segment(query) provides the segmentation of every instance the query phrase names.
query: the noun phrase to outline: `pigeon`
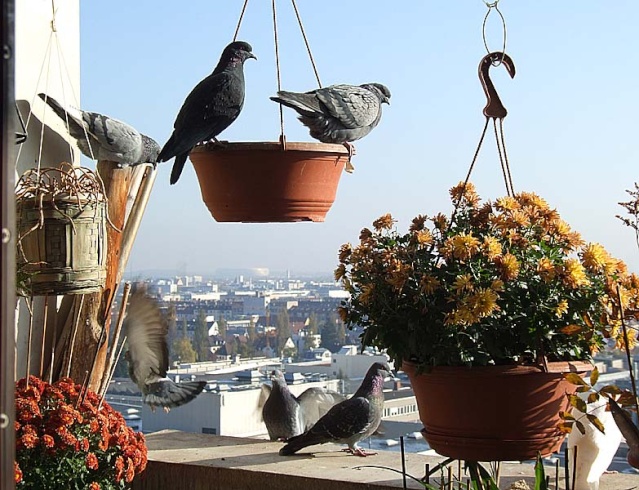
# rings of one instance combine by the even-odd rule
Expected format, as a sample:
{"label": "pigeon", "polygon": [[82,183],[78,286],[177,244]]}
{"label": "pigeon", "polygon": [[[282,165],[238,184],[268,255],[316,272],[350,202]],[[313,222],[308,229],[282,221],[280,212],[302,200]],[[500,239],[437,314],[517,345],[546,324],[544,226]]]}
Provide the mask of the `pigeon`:
{"label": "pigeon", "polygon": [[354,152],[354,148],[351,142],[362,138],[378,125],[382,114],[381,104],[385,103],[390,104],[391,91],[385,86],[378,83],[369,83],[358,86],[341,84],[318,89],[303,93],[280,91],[270,99],[293,109],[299,113],[299,120],[310,129],[310,136],[324,143],[340,143],[345,145],[349,152],[349,164],[345,170],[352,172],[353,168],[350,164],[350,158]]}
{"label": "pigeon", "polygon": [[272,388],[266,384],[262,384],[261,400],[267,398],[262,407],[262,417],[267,428],[270,440],[287,440],[292,437],[299,435],[308,430],[333,406],[339,402],[345,400],[343,396],[335,392],[318,387],[309,388],[297,397],[291,393],[281,371],[275,370],[271,374]]}
{"label": "pigeon", "polygon": [[251,45],[245,42],[237,41],[230,44],[225,48],[217,65],[212,73],[195,86],[185,100],[175,120],[173,133],[160,152],[158,161],[163,162],[175,157],[169,183],[174,184],[178,181],[189,153],[195,145],[214,139],[237,119],[242,109],[245,96],[245,84],[243,68],[245,60],[250,58],[257,59],[253,53]]}
{"label": "pigeon", "polygon": [[167,412],[172,408],[182,405],[194,399],[204,389],[206,381],[192,381],[176,383],[166,377],[169,363],[169,355],[167,342],[168,326],[162,318],[156,301],[147,295],[141,289],[132,294],[123,326],[127,335],[128,349],[125,355],[129,365],[129,375],[132,381],[136,383],[141,391],[144,403],[148,404],[154,412],[160,405]]}
{"label": "pigeon", "polygon": [[[600,478],[607,469],[616,453],[621,441],[622,435],[614,420],[612,413],[606,409],[608,403],[606,399],[600,399],[588,404],[588,414],[596,417],[603,425],[605,433],[596,428],[589,420],[582,420],[585,431],[584,435],[578,430],[574,429],[568,434],[567,443],[570,465],[574,465],[575,471],[573,476],[574,480],[573,490],[598,490]],[[578,395],[585,401],[590,393],[585,392]]]}
{"label": "pigeon", "polygon": [[139,164],[150,163],[156,167],[160,146],[155,140],[139,132],[131,126],[121,121],[102,114],[74,109],[65,109],[55,98],[43,93],[38,94],[67,125],[70,136],[75,139],[80,150],[88,158],[115,162],[123,166],[134,166]]}
{"label": "pigeon", "polygon": [[361,385],[352,397],[339,403],[333,407],[323,416],[317,422],[310,430],[298,436],[293,437],[280,449],[279,454],[284,456],[291,455],[308,446],[331,442],[348,444],[346,451],[359,456],[368,456],[376,453],[369,453],[360,448],[357,443],[373,434],[380,424],[384,406],[383,383],[385,378],[390,375],[390,367],[381,363],[375,363],[369,369]]}

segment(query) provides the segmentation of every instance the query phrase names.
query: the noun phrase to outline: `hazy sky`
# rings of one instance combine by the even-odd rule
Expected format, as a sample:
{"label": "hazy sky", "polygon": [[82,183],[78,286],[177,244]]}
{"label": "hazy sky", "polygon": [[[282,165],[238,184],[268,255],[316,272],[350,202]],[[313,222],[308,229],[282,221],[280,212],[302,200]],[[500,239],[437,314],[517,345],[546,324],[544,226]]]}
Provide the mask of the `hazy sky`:
{"label": "hazy sky", "polygon": [[[198,183],[190,161],[177,185],[168,185],[172,162],[162,164],[129,264],[129,271],[157,268],[204,272],[221,267],[264,267],[295,272],[331,272],[337,264],[337,251],[342,243],[357,240],[359,230],[387,211],[397,218],[403,232],[414,215],[451,211],[448,189],[465,177],[484,122],[482,110],[486,100],[477,77],[478,62],[486,54],[480,30],[487,8],[482,0],[429,1],[297,0],[323,84],[381,82],[389,87],[393,95],[376,130],[357,144],[354,174],[343,174],[335,202],[324,223],[234,224],[215,222],[201,200]],[[586,240],[601,242],[614,255],[627,261],[632,270],[639,271],[639,255],[632,231],[615,218],[639,174],[639,4],[636,0],[600,1],[502,0],[499,5],[508,25],[508,50],[518,70],[512,81],[501,67],[490,71],[509,114],[504,123],[515,189],[533,191],[545,198]],[[223,48],[232,38],[243,0],[191,0],[183,2],[113,0],[81,3],[82,107],[124,120],[164,144],[170,134],[176,114],[190,90],[215,67]],[[219,138],[232,141],[275,141],[279,133],[278,106],[267,98],[277,91],[270,0],[250,0],[238,39],[250,42],[259,61],[248,60],[245,66],[246,98],[243,114]],[[317,88],[290,2],[277,0],[283,89],[299,91]],[[487,138],[472,178],[482,198],[493,199],[505,193],[493,138]],[[288,141],[312,141],[291,110],[286,110],[286,133]],[[491,49],[500,50],[501,26],[493,13],[488,26]]]}

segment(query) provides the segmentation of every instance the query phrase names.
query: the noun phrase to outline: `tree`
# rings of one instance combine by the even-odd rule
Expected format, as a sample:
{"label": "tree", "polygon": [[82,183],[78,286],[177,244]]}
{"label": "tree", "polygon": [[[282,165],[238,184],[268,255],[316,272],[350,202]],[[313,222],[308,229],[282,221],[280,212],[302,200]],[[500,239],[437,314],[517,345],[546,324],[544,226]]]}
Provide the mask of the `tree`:
{"label": "tree", "polygon": [[321,345],[334,353],[338,351],[344,345],[345,337],[346,337],[344,325],[336,315],[331,315],[330,319],[322,326],[321,333],[322,338]]}
{"label": "tree", "polygon": [[206,320],[206,314],[203,310],[199,310],[198,316],[196,320],[193,339],[193,347],[197,354],[197,357],[200,362],[209,360],[210,348],[207,323]]}
{"label": "tree", "polygon": [[247,357],[253,357],[255,354],[255,345],[257,338],[255,322],[252,319],[247,330],[247,340],[246,344],[247,348]]}
{"label": "tree", "polygon": [[306,324],[307,322],[306,328],[307,332],[313,335],[315,335],[319,333],[319,321],[315,312],[311,312],[311,313],[308,318]]}
{"label": "tree", "polygon": [[190,340],[186,337],[176,338],[171,347],[172,357],[173,361],[178,361],[184,363],[188,363],[195,362],[197,355],[194,349]]}
{"label": "tree", "polygon": [[278,352],[282,353],[285,347],[286,341],[291,337],[290,322],[290,318],[287,310],[284,306],[280,311],[277,316],[277,321],[276,325],[277,333],[277,348]]}
{"label": "tree", "polygon": [[218,335],[224,340],[226,339],[227,325],[227,323],[222,314],[217,322],[218,324]]}
{"label": "tree", "polygon": [[168,307],[165,318],[168,328],[167,342],[171,346],[178,336],[177,325],[177,314],[175,305],[172,302]]}

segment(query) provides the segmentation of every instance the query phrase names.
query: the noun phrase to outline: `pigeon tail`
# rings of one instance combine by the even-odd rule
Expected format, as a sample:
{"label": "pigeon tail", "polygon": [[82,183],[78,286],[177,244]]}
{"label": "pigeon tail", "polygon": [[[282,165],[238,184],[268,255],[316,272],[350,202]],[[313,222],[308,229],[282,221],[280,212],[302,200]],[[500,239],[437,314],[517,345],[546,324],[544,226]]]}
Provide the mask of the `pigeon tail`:
{"label": "pigeon tail", "polygon": [[68,119],[70,135],[76,139],[85,137],[85,129],[81,122],[72,114],[67,110],[54,98],[44,93],[39,93],[38,96],[66,123]]}
{"label": "pigeon tail", "polygon": [[171,173],[170,182],[171,185],[175,184],[179,179],[183,170],[186,160],[188,156],[189,152],[185,152],[176,156],[172,169]]}
{"label": "pigeon tail", "polygon": [[187,403],[195,398],[203,390],[206,385],[206,381],[193,381],[177,383],[167,379],[163,379],[148,386],[149,390],[143,397],[144,402],[153,408],[159,406],[170,408],[176,407]]}
{"label": "pigeon tail", "polygon": [[303,448],[314,445],[329,442],[325,437],[307,432],[300,435],[288,439],[287,444],[279,450],[279,454],[283,456],[292,455]]}
{"label": "pigeon tail", "polygon": [[270,99],[297,111],[299,114],[310,117],[317,117],[318,115],[322,115],[322,110],[319,104],[317,97],[313,94],[299,93],[283,91],[279,91],[277,96],[270,97]]}

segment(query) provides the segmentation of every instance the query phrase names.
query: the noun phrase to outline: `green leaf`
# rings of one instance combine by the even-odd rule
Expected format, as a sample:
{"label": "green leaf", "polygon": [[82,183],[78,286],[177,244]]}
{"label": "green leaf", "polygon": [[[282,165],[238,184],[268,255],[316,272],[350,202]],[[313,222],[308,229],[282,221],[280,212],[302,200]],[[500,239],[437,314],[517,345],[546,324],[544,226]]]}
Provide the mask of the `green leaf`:
{"label": "green leaf", "polygon": [[599,393],[593,392],[591,393],[590,393],[587,399],[587,403],[590,404],[595,402],[599,400],[600,396]]}
{"label": "green leaf", "polygon": [[595,367],[591,373],[590,376],[590,385],[593,386],[596,384],[599,378],[599,372],[597,368]]}
{"label": "green leaf", "polygon": [[578,410],[583,413],[587,413],[587,406],[585,401],[578,396],[576,395],[571,395],[569,398],[569,402],[571,406],[575,407]]}
{"label": "green leaf", "polygon": [[619,388],[615,385],[606,385],[599,390],[599,393],[604,394],[616,395],[620,395],[622,392],[620,388]]}
{"label": "green leaf", "polygon": [[575,373],[566,373],[565,375],[564,373],[564,378],[569,382],[575,385],[584,386],[589,386],[586,382],[579,374]]}
{"label": "green leaf", "polygon": [[570,420],[574,421],[575,419],[575,417],[569,412],[564,411],[560,411],[559,414],[562,419],[566,420]]}
{"label": "green leaf", "polygon": [[547,485],[545,472],[542,459],[540,453],[538,453],[537,458],[535,465],[535,479],[534,490],[549,490]]}
{"label": "green leaf", "polygon": [[582,435],[586,434],[585,433],[585,427],[582,422],[581,422],[578,420],[575,421],[576,426]]}
{"label": "green leaf", "polygon": [[594,415],[590,414],[586,414],[587,417],[590,422],[601,432],[605,434],[605,429],[603,423]]}

